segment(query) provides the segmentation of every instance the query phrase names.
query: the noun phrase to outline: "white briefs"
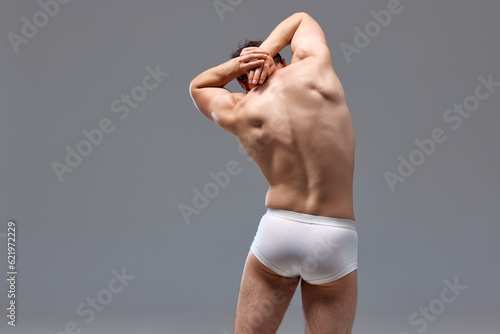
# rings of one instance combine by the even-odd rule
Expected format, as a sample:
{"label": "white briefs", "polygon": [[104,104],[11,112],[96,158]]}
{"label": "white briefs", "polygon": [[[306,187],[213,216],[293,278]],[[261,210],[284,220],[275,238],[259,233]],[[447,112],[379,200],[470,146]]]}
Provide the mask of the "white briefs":
{"label": "white briefs", "polygon": [[354,221],[347,219],[343,219],[305,214],[291,211],[268,208],[262,218],[250,249],[255,256],[267,267],[283,277],[295,277],[299,276],[309,284],[322,284],[336,280],[357,269],[357,253],[358,239]]}

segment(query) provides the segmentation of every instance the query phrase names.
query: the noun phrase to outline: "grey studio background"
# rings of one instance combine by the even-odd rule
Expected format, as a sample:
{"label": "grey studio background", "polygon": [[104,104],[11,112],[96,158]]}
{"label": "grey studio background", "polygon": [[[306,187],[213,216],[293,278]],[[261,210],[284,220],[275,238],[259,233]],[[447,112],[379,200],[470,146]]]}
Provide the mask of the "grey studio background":
{"label": "grey studio background", "polygon": [[[232,334],[235,307],[243,264],[263,213],[266,184],[255,165],[238,152],[238,141],[202,116],[195,108],[187,91],[190,80],[203,71],[226,61],[241,39],[265,39],[275,26],[294,12],[305,11],[318,21],[326,33],[335,68],[345,88],[356,134],[356,160],[354,190],[355,209],[359,240],[359,287],[358,310],[353,333],[387,334],[440,333],[498,333],[500,304],[499,275],[499,159],[500,48],[498,41],[500,2],[493,0],[390,1],[386,0],[340,1],[164,1],[156,0],[134,1],[0,1],[0,165],[1,333],[197,333]],[[16,327],[8,326],[7,224],[10,219],[17,223]],[[224,187],[213,188],[208,203],[186,222],[180,211],[181,205],[192,206],[196,191],[200,191],[233,160],[241,168]],[[299,289],[278,333],[304,333]],[[82,156],[67,161],[68,149],[83,152]],[[228,86],[232,91],[241,91],[235,81]],[[390,20],[379,11],[392,9]],[[288,46],[283,53],[288,63],[291,55]],[[93,145],[83,132],[93,133]],[[54,169],[54,162],[60,168],[60,179]],[[122,94],[132,96],[127,105]]]}

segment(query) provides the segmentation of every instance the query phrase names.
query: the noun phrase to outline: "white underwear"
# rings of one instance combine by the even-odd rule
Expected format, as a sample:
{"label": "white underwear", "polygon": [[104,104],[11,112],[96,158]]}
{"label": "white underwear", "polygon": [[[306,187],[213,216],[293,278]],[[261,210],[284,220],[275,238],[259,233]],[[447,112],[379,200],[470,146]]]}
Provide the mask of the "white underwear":
{"label": "white underwear", "polygon": [[357,269],[357,255],[358,239],[354,221],[347,219],[343,219],[305,214],[291,211],[268,208],[262,218],[250,249],[260,262],[279,275],[287,277],[300,277],[309,284],[322,284],[336,280]]}

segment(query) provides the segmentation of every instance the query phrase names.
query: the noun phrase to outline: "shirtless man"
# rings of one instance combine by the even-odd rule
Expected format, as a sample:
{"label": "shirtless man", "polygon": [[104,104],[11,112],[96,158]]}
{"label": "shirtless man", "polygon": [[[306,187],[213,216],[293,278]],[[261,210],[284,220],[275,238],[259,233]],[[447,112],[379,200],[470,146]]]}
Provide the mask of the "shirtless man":
{"label": "shirtless man", "polygon": [[[333,68],[331,56],[324,33],[316,21],[306,13],[300,12],[292,15],[278,25],[264,42],[251,42],[237,50],[232,59],[197,76],[190,84],[190,94],[199,111],[223,129],[235,135],[246,152],[256,163],[269,185],[265,201],[267,212],[262,218],[245,263],[236,310],[234,334],[276,333],[300,281],[306,334],[350,333],[354,322],[357,298],[357,237],[353,207],[353,183],[355,143],[353,126],[342,86]],[[232,93],[223,86],[236,78],[247,93]],[[293,56],[289,66],[277,53],[289,44]]]}

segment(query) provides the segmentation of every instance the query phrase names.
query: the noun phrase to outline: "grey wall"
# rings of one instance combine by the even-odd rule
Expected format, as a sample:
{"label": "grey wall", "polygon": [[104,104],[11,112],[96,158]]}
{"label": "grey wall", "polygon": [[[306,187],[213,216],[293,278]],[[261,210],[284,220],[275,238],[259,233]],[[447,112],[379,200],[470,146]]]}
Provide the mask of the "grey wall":
{"label": "grey wall", "polygon": [[[199,114],[187,93],[190,80],[203,71],[227,60],[240,39],[266,37],[278,23],[296,11],[305,11],[315,18],[325,31],[333,56],[334,66],[344,86],[356,133],[355,210],[359,236],[359,305],[354,333],[498,333],[500,227],[498,156],[500,87],[478,89],[482,100],[474,97],[481,77],[500,83],[498,31],[500,2],[491,0],[400,1],[386,26],[371,32],[370,43],[356,35],[355,27],[378,29],[370,12],[388,8],[394,1],[279,1],[219,0],[230,8],[219,16],[212,1],[74,1],[51,8],[53,17],[42,14],[38,1],[0,1],[0,191],[1,304],[0,333],[58,333],[63,332],[102,333],[232,333],[234,310],[244,261],[262,214],[267,187],[256,166],[239,153],[237,141]],[[209,173],[224,170],[229,161],[236,161],[241,171],[186,224],[178,207],[182,204],[193,206],[194,192],[212,181]],[[17,327],[7,326],[7,222],[11,219],[17,223]],[[280,333],[303,333],[299,291],[285,317]],[[399,155],[420,165],[392,190],[383,174],[398,173]],[[89,154],[59,180],[51,164],[66,164],[67,147]],[[433,131],[439,134],[435,150],[424,156],[413,141],[431,138]],[[155,88],[143,89],[143,78],[157,66],[162,73]],[[83,133],[100,127],[108,131],[89,148]],[[141,101],[133,108],[120,101],[122,95],[132,93]],[[449,108],[466,103],[474,110],[464,117]],[[463,286],[455,295],[446,289],[446,281]],[[113,278],[122,269],[130,276],[121,283]],[[38,32],[28,30],[26,21],[38,20]],[[358,49],[347,58],[342,50],[347,44]],[[95,311],[87,304],[97,297]],[[291,55],[288,48],[283,52],[288,62]],[[233,81],[229,89],[240,90]]]}

